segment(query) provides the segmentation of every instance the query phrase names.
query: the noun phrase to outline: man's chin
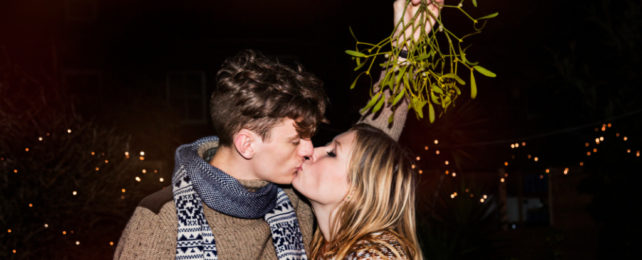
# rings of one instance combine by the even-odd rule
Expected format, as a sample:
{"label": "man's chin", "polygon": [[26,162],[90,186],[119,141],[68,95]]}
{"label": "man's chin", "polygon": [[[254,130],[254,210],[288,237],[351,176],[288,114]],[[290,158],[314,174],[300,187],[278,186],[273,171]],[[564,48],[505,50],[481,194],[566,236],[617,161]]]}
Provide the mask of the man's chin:
{"label": "man's chin", "polygon": [[296,173],[293,173],[286,177],[277,178],[272,180],[267,180],[269,181],[276,184],[285,185],[291,185],[296,175]]}

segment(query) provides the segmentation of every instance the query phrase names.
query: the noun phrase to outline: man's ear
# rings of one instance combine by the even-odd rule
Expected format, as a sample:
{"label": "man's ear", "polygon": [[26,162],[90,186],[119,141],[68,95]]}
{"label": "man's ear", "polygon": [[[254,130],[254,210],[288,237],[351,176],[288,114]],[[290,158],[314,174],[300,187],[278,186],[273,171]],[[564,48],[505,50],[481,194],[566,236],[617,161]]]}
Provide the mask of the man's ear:
{"label": "man's ear", "polygon": [[246,129],[242,129],[233,136],[233,142],[235,149],[243,158],[248,159],[252,159],[255,153],[256,145],[262,140],[257,134],[250,130]]}

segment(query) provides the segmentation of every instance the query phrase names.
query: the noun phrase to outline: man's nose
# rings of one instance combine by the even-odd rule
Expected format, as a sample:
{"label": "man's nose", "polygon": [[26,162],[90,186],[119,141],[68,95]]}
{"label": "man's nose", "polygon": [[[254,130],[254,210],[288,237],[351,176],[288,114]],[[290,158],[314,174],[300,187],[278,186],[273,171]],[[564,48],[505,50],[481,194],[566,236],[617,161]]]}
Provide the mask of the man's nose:
{"label": "man's nose", "polygon": [[313,146],[312,141],[309,139],[302,139],[300,144],[299,145],[299,152],[298,150],[299,155],[307,160],[312,158],[314,149]]}

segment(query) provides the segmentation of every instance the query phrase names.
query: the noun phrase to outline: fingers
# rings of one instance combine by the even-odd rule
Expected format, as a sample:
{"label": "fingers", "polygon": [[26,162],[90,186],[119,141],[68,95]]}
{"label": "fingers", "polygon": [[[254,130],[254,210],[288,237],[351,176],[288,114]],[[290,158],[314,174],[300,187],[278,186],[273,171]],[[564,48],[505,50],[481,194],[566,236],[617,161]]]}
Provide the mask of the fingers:
{"label": "fingers", "polygon": [[[425,25],[421,27],[411,26],[406,26],[408,25],[417,22],[413,19],[420,8],[419,6],[423,0],[411,0],[411,5],[405,6],[408,0],[398,0],[393,4],[394,10],[394,20],[395,24],[401,23],[397,33],[400,37],[392,43],[396,45],[402,44],[405,45],[411,44],[418,41],[422,33],[428,34],[436,23],[435,19],[439,16],[440,9],[443,4],[444,0],[428,0],[428,14],[418,19],[426,19],[421,22]],[[401,31],[403,27],[405,30]]]}
{"label": "fingers", "polygon": [[[444,1],[445,0],[426,0],[428,1],[428,5],[443,5]],[[411,2],[413,6],[416,6],[420,4],[422,0],[412,0]]]}

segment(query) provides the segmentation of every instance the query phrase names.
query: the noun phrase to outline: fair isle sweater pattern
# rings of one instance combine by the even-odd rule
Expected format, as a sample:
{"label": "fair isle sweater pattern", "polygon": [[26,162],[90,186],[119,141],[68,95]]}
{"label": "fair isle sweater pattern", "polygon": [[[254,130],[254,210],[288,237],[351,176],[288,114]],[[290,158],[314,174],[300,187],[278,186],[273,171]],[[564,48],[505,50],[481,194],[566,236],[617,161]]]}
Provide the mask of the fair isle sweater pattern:
{"label": "fair isle sweater pattern", "polygon": [[[177,161],[178,165],[172,180],[174,197],[178,220],[178,227],[176,253],[176,260],[199,259],[218,259],[216,244],[213,233],[203,213],[203,202],[193,185],[185,165]],[[286,259],[290,260],[307,259],[304,246],[303,238],[296,215],[295,210],[287,195],[282,189],[278,187],[275,206],[263,216],[269,225],[276,254],[279,259]]]}
{"label": "fair isle sweater pattern", "polygon": [[174,176],[173,181],[174,186],[173,190],[176,206],[178,222],[177,244],[176,251],[176,260],[199,259],[205,259],[210,260],[217,259],[217,255],[216,246],[213,234],[203,212],[202,202],[200,198],[193,189],[189,177],[182,165]]}
{"label": "fair isle sweater pattern", "polygon": [[274,245],[278,259],[299,260],[304,260],[308,258],[305,251],[303,238],[294,208],[286,193],[279,187],[278,191],[276,207],[265,215],[264,219],[269,224]]}

